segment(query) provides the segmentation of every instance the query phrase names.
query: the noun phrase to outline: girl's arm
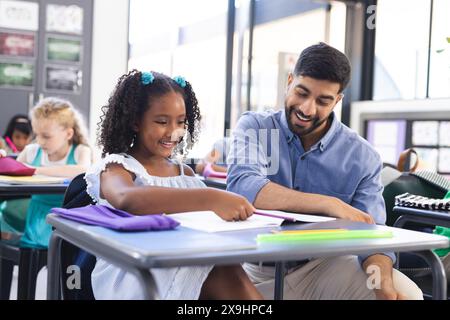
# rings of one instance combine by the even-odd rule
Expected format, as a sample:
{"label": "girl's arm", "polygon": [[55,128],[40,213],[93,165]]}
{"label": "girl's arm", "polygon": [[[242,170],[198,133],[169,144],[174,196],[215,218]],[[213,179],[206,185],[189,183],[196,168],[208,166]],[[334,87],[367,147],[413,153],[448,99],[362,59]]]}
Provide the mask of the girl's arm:
{"label": "girl's arm", "polygon": [[105,199],[114,207],[137,215],[167,213],[165,214],[193,211],[200,211],[211,210],[225,220],[244,220],[252,214],[255,209],[244,197],[228,192],[210,188],[185,189],[148,186],[138,186],[134,185],[132,173],[128,172],[120,164],[109,164],[105,170],[101,173],[100,182],[100,196]]}
{"label": "girl's arm", "polygon": [[[212,163],[213,165],[213,168],[215,171],[218,166],[213,164],[215,163],[216,163],[220,156],[219,152],[215,149],[211,150],[204,159],[200,160],[200,162],[196,165],[195,170],[198,174],[202,175],[207,163]],[[221,171],[220,169],[216,171]],[[226,173],[226,169],[225,167],[225,171]]]}
{"label": "girl's arm", "polygon": [[22,152],[17,156],[16,160],[23,163],[27,165],[29,165],[29,162],[28,164],[26,154],[29,147],[27,145]]}
{"label": "girl's arm", "polygon": [[85,172],[88,168],[88,166],[78,165],[62,165],[64,166],[42,167],[36,167],[35,175],[36,174],[59,177],[67,177],[69,178],[77,176],[77,175]]}
{"label": "girl's arm", "polygon": [[227,167],[220,166],[218,165],[212,164],[211,167],[214,171],[221,172],[225,172],[226,174],[227,170]]}
{"label": "girl's arm", "polygon": [[39,174],[51,176],[62,177],[67,177],[69,178],[77,176],[79,174],[86,172],[91,163],[91,150],[88,146],[81,146],[76,147],[79,148],[79,151],[76,150],[77,165],[67,165],[48,167],[37,167],[35,174]]}

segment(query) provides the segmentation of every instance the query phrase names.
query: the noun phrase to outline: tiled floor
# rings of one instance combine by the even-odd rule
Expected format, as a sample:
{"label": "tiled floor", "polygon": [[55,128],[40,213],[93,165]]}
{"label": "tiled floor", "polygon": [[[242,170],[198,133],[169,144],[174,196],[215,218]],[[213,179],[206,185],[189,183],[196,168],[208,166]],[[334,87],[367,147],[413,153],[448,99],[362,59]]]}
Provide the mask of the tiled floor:
{"label": "tiled floor", "polygon": [[[36,300],[45,300],[46,298],[46,291],[47,273],[47,269],[45,266],[39,273],[38,275],[36,287]],[[17,286],[18,270],[17,266],[14,267],[12,284],[10,296],[10,300],[16,300],[17,298]]]}

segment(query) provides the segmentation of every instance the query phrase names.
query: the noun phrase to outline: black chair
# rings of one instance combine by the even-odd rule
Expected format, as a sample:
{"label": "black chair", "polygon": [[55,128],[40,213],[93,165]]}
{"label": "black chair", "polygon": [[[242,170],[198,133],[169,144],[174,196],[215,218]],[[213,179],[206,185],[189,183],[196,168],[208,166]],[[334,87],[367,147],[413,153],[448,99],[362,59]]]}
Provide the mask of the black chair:
{"label": "black chair", "polygon": [[0,300],[9,300],[14,266],[18,265],[18,279],[17,300],[34,300],[35,298],[36,282],[38,273],[47,264],[47,249],[29,248],[20,248],[20,238],[18,237],[8,239],[4,239],[2,233],[2,238],[0,241]]}
{"label": "black chair", "polygon": [[[450,227],[450,216],[448,212],[411,208],[395,206],[393,210],[397,215],[399,217],[393,226],[400,228],[404,228],[408,227],[412,224],[417,223],[424,225],[434,226],[438,225],[446,227]],[[431,299],[432,297],[433,286],[431,274],[431,270],[424,260],[415,256],[404,254],[400,254],[398,257],[399,270],[409,277],[422,289],[425,299]],[[450,285],[447,281],[447,300],[450,300]]]}
{"label": "black chair", "polygon": [[[47,249],[42,249],[20,248],[17,242],[0,241],[0,272],[1,276],[0,281],[0,297],[3,301],[9,299],[12,279],[13,266],[18,264],[19,268],[17,300],[31,300],[35,299],[36,282],[38,273],[47,263]],[[70,290],[63,285],[62,288],[63,298],[68,299],[83,299],[87,300],[95,298],[93,296],[90,280],[90,275],[95,265],[95,257],[64,241],[61,247],[61,270],[66,270],[71,265],[78,265],[82,271],[81,274],[81,290],[74,289]],[[63,203],[63,208],[71,208],[84,206],[92,204],[92,200],[86,192],[86,183],[84,179],[84,174],[80,174],[72,180],[65,193]],[[61,284],[65,284],[68,277],[64,272],[61,275]]]}
{"label": "black chair", "polygon": [[36,284],[37,276],[39,272],[47,264],[47,249],[25,248],[20,248],[18,244],[14,244],[4,241],[0,241],[0,255],[1,259],[0,264],[0,270],[1,276],[0,280],[1,296],[1,300],[9,300],[14,265],[18,265],[19,270],[18,277],[18,281],[17,300],[34,300],[35,296]]}
{"label": "black chair", "polygon": [[[68,242],[63,241],[61,245],[61,266],[60,271],[68,270],[69,266],[77,265],[80,270],[81,284],[80,289],[72,288],[69,289],[66,284],[70,275],[65,272],[61,272],[60,279],[62,299],[69,300],[94,300],[94,297],[91,284],[91,274],[96,262],[96,257],[75,246]],[[86,183],[84,179],[84,174],[80,174],[72,180],[64,196],[63,207],[67,209],[85,206],[94,203],[86,191]]]}
{"label": "black chair", "polygon": [[[447,191],[444,187],[421,178],[412,174],[403,172],[393,181],[384,186],[383,197],[385,201],[387,217],[386,225],[391,226],[404,228],[406,221],[408,229],[423,232],[431,233],[437,223],[431,223],[423,217],[417,219],[413,219],[411,214],[407,215],[402,208],[395,207],[395,196],[402,194],[406,192],[431,198],[443,198]],[[431,278],[429,265],[420,257],[412,253],[403,252],[398,255],[399,260],[398,269],[417,283],[424,293],[425,298],[431,297]],[[382,174],[389,172],[388,170],[383,169]],[[407,221],[405,217],[409,217]],[[384,167],[389,166],[384,164]],[[400,224],[401,221],[405,222]]]}

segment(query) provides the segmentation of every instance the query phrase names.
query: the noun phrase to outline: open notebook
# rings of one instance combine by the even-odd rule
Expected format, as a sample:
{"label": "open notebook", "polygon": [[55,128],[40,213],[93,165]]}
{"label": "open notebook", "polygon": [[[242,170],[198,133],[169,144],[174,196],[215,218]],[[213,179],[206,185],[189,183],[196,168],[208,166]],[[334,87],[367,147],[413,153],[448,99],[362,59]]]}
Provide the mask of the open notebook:
{"label": "open notebook", "polygon": [[54,177],[41,175],[25,176],[12,176],[0,175],[0,183],[15,185],[25,185],[48,184],[62,184],[69,183],[70,179],[62,177]]}
{"label": "open notebook", "polygon": [[290,217],[290,221],[294,220],[297,222],[319,222],[333,220],[335,218],[282,212],[283,211],[265,210],[259,210],[257,211],[267,213],[273,216],[255,214],[245,221],[239,221],[229,222],[222,219],[212,211],[202,211],[188,212],[176,214],[172,214],[169,216],[179,222],[182,226],[202,231],[211,232],[219,232],[270,227],[278,227],[284,222],[286,217]]}

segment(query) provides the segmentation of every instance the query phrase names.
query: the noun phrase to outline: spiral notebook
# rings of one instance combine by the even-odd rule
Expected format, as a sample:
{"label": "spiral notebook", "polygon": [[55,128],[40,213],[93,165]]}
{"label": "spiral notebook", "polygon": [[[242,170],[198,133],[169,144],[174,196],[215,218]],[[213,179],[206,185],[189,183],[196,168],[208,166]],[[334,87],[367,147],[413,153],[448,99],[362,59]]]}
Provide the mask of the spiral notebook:
{"label": "spiral notebook", "polygon": [[423,196],[405,193],[395,197],[395,204],[396,206],[417,208],[422,209],[435,210],[439,210],[450,211],[450,199],[437,199],[425,197]]}

